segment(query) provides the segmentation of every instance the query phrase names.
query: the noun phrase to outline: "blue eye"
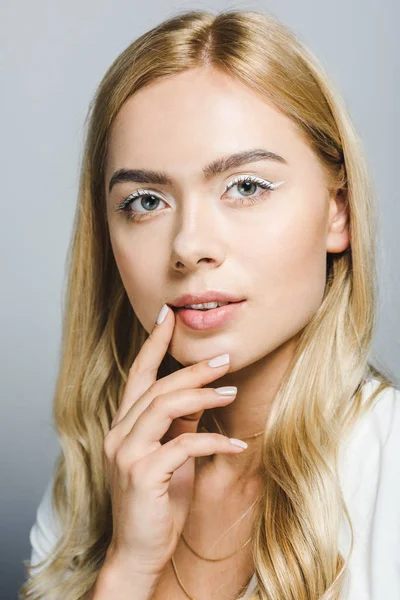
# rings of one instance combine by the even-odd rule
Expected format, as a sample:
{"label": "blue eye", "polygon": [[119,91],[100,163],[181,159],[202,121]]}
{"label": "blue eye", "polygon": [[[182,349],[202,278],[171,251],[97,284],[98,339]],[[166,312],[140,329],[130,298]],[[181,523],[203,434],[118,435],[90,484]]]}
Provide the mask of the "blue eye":
{"label": "blue eye", "polygon": [[[160,201],[165,202],[160,196],[149,190],[137,190],[124,199],[118,206],[116,210],[117,213],[126,213],[125,218],[129,221],[138,221],[149,218],[148,215],[155,211]],[[273,183],[255,176],[245,175],[240,175],[225,186],[224,193],[233,187],[239,187],[244,183],[245,193],[252,189],[262,188],[267,191],[271,191],[275,189],[285,182],[283,181]],[[239,202],[240,205],[244,204],[249,205],[256,204],[260,202],[265,193],[263,192],[254,196],[254,191],[247,196],[234,196],[235,200]],[[141,208],[147,208],[150,210],[140,211],[134,211],[130,210],[131,205],[136,201],[141,201]]]}

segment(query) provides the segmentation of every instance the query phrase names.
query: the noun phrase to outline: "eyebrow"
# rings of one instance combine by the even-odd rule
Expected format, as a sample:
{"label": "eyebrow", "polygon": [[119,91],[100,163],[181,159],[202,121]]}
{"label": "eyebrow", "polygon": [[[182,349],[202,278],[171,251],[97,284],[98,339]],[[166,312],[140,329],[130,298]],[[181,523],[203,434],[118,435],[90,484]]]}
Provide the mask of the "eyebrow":
{"label": "eyebrow", "polygon": [[[284,158],[272,152],[262,149],[252,149],[218,158],[202,168],[203,175],[206,180],[210,180],[217,175],[237,167],[253,162],[265,160],[269,160],[284,164],[288,164]],[[146,169],[128,169],[122,168],[114,172],[110,179],[108,192],[110,193],[114,185],[125,182],[132,182],[146,184],[172,185],[173,181],[167,173]]]}

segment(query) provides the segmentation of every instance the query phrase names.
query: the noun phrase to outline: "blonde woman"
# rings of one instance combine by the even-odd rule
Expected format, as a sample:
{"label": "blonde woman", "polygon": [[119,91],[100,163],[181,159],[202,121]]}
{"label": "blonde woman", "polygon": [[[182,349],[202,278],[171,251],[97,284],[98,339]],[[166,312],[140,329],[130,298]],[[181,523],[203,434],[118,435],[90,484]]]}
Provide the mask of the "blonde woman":
{"label": "blonde woman", "polygon": [[378,600],[400,598],[400,478],[397,458],[400,453],[400,390],[369,361],[377,301],[375,254],[376,206],[361,147],[340,95],[316,58],[286,27],[265,13],[253,11],[207,12],[180,13],[135,40],[114,62],[102,80],[91,107],[70,256],[68,290],[63,329],[63,350],[54,403],[54,418],[62,449],[30,534],[32,553],[28,580],[20,590],[20,598],[78,600],[256,599],[271,600]]}

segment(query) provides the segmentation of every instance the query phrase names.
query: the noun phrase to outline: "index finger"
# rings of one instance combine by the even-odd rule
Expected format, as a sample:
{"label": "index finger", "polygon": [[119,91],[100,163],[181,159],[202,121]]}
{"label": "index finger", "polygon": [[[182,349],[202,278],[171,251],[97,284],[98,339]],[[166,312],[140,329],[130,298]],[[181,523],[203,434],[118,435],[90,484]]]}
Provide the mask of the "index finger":
{"label": "index finger", "polygon": [[[120,406],[112,422],[112,426],[116,425],[126,414],[132,406],[147,390],[156,380],[158,370],[162,360],[166,353],[171,339],[175,323],[175,316],[173,310],[164,304],[159,314],[152,330],[148,337],[145,341],[130,368],[125,388]],[[164,320],[160,322],[163,316]]]}

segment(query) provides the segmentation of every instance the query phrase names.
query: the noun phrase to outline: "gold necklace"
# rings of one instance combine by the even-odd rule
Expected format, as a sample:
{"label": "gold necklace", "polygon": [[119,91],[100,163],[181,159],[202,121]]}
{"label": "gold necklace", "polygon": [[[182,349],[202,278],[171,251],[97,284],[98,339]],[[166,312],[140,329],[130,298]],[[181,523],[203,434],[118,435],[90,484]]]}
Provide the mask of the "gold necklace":
{"label": "gold necklace", "polygon": [[[221,434],[227,436],[227,434],[222,428],[216,418],[212,410],[211,411],[211,415],[215,422]],[[240,440],[241,439],[248,439],[257,437],[265,432],[263,431],[265,430],[260,431],[260,432],[246,436],[241,436]]]}
{"label": "gold necklace", "polygon": [[[251,541],[251,537],[247,540],[243,546],[228,556],[216,559],[207,558],[202,556],[195,551],[188,543],[184,537],[183,532],[181,536],[184,542],[189,549],[199,558],[206,561],[212,562],[216,562],[227,559],[239,552]],[[180,586],[190,600],[196,600],[186,589],[181,580],[179,576],[175,561],[172,555],[171,560],[175,575]],[[212,411],[211,410],[211,414],[221,434],[227,435],[223,430],[217,420]],[[245,439],[254,438],[264,433],[264,430],[261,432],[247,436],[241,436],[241,439]],[[249,508],[244,513],[241,518],[252,508],[259,498],[259,495]],[[206,429],[205,425],[203,429]]]}

